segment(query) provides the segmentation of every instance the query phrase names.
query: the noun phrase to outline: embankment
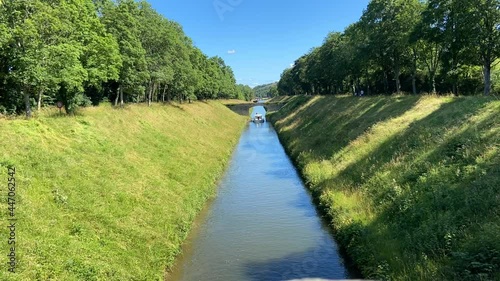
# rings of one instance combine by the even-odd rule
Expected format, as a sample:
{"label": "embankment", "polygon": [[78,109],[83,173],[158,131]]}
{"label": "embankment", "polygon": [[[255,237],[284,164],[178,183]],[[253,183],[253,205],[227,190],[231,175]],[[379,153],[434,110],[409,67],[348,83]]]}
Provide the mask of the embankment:
{"label": "embankment", "polygon": [[16,168],[16,254],[18,263],[15,274],[9,274],[5,269],[8,254],[7,203],[2,199],[0,217],[4,227],[0,228],[2,265],[0,280],[161,280],[165,272],[173,263],[195,217],[207,200],[215,194],[216,183],[222,174],[246,121],[218,102],[198,103],[179,105],[130,106],[124,109],[114,109],[109,106],[85,109],[79,115],[71,117],[42,116],[32,120],[0,120],[0,178],[2,198],[7,196],[7,166]]}
{"label": "embankment", "polygon": [[288,152],[295,161],[319,203],[331,220],[339,242],[367,278],[389,280],[500,280],[500,101],[493,98],[474,97],[464,98],[408,96],[400,97],[310,97],[298,96],[287,99],[285,107],[270,116]]}

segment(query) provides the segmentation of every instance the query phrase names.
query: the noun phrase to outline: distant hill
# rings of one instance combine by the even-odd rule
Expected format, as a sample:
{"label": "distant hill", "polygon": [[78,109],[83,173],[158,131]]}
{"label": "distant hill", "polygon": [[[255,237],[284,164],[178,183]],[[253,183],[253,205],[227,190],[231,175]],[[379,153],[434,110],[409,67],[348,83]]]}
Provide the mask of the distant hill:
{"label": "distant hill", "polygon": [[272,83],[263,85],[261,85],[257,86],[253,88],[255,97],[260,98],[264,98],[268,97],[270,98],[274,97],[278,95],[277,88],[277,82]]}

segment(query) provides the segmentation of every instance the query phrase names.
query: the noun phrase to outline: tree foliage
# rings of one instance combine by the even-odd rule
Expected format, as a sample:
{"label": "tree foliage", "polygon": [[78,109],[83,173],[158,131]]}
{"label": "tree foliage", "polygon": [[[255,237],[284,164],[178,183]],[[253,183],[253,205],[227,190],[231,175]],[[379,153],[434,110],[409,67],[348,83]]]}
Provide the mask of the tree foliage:
{"label": "tree foliage", "polygon": [[247,101],[251,101],[254,97],[254,91],[250,86],[246,85],[238,84],[237,86],[241,97],[242,97]]}
{"label": "tree foliage", "polygon": [[281,95],[310,94],[334,94],[350,92],[354,94],[384,94],[394,92],[435,92],[461,94],[474,94],[483,91],[486,96],[493,92],[500,92],[497,87],[495,66],[500,54],[500,1],[496,0],[371,0],[359,21],[349,26],[343,33],[333,32],[327,36],[322,46],[315,48],[295,61],[294,66],[284,71],[278,84],[278,90]]}
{"label": "tree foliage", "polygon": [[200,99],[231,98],[246,98],[243,89],[237,87],[232,69],[219,57],[209,58],[200,51],[185,34],[180,25],[167,19],[154,10],[147,1],[123,0],[34,0],[30,1],[3,1],[0,5],[0,114],[25,112],[29,118],[35,107],[50,106],[60,100],[68,113],[74,112],[78,107],[92,104],[96,105],[107,99],[122,104],[128,102],[180,101]]}
{"label": "tree foliage", "polygon": [[257,86],[253,88],[253,90],[255,97],[262,98],[272,98],[278,96],[277,83],[269,83],[271,84],[266,84]]}

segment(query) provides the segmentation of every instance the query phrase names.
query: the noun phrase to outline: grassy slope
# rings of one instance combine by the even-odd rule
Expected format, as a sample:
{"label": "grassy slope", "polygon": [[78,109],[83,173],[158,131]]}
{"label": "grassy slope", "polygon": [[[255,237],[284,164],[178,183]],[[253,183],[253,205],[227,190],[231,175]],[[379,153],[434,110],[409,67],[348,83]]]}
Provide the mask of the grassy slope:
{"label": "grassy slope", "polygon": [[339,241],[368,278],[399,280],[500,280],[500,101],[486,98],[388,97],[357,98],[353,97],[295,97],[290,99],[284,108],[271,116],[287,149],[298,165],[320,204],[330,216]]}
{"label": "grassy slope", "polygon": [[[193,220],[208,198],[215,194],[216,181],[220,178],[246,120],[236,115],[222,105],[214,102],[200,103],[178,106],[132,106],[120,111],[105,106],[85,110],[77,117],[41,117],[34,120],[0,120],[0,145],[1,197],[6,196],[7,166],[14,165],[17,170],[18,274],[6,276],[4,265],[0,271],[0,280],[143,280],[162,280],[165,269],[172,265]],[[0,230],[2,256],[7,253],[7,228],[3,226]],[[1,221],[6,224],[6,204],[2,203]]]}

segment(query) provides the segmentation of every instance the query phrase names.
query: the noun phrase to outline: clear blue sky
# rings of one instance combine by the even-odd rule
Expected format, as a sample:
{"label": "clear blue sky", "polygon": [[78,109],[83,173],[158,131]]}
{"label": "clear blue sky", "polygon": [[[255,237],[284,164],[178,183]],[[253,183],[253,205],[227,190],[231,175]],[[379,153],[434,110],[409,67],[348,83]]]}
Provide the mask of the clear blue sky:
{"label": "clear blue sky", "polygon": [[220,56],[231,66],[239,83],[246,84],[253,87],[257,85],[278,81],[283,70],[290,66],[297,58],[306,53],[313,47],[321,45],[327,34],[331,31],[343,31],[348,25],[357,21],[368,4],[369,0],[217,0],[148,0],[158,12],[182,25],[187,36],[193,39],[196,46],[209,56]]}

